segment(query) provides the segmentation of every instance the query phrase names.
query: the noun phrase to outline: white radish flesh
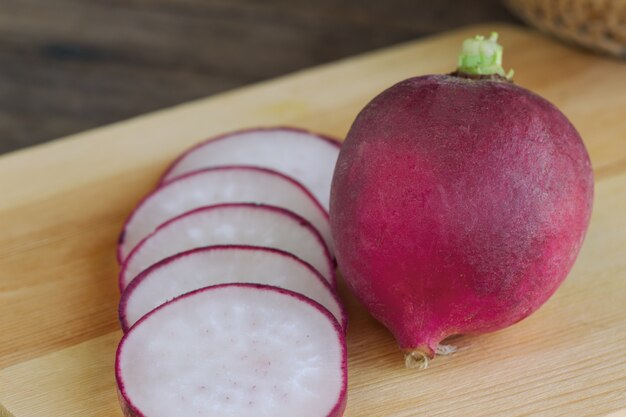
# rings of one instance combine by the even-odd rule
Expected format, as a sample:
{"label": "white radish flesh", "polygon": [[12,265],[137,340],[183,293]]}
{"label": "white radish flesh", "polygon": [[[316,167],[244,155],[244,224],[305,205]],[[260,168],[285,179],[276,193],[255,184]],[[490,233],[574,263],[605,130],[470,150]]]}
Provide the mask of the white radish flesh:
{"label": "white radish flesh", "polygon": [[130,283],[123,293],[120,302],[120,319],[124,332],[151,310],[180,295],[208,286],[229,283],[255,283],[275,286],[299,293],[316,301],[329,310],[342,326],[346,329],[346,315],[333,289],[323,277],[311,266],[289,253],[275,249],[250,246],[236,246],[213,246],[191,250],[166,259],[150,267]]}
{"label": "white radish flesh", "polygon": [[231,284],[206,288],[182,296],[158,308],[142,319],[124,336],[118,348],[116,359],[116,376],[121,404],[126,416],[147,417],[197,416],[266,417],[292,416],[305,417],[340,417],[345,407],[347,379],[345,342],[341,328],[329,312],[318,304],[298,294],[272,287],[244,284]]}
{"label": "white radish flesh", "polygon": [[186,173],[207,167],[223,165],[253,165],[273,169],[294,178],[310,190],[328,211],[331,179],[340,148],[340,142],[335,139],[294,128],[278,127],[276,128],[259,128],[229,133],[204,142],[192,148],[181,156],[168,168],[161,181],[167,182]]}
{"label": "white radish flesh", "polygon": [[217,205],[198,209],[175,218],[162,225],[137,246],[126,259],[120,271],[120,289],[122,290],[141,272],[157,262],[181,252],[205,246],[230,244],[259,246],[280,249],[291,253],[310,264],[334,287],[335,283],[334,267],[328,250],[318,232],[306,220],[287,210],[277,207],[244,203]]}
{"label": "white radish flesh", "polygon": [[118,251],[118,258],[122,263],[134,247],[161,224],[172,218],[196,208],[215,204],[243,202],[268,204],[285,208],[294,212],[308,220],[321,233],[332,253],[329,221],[326,211],[304,187],[292,179],[274,171],[253,167],[230,166],[226,167],[212,168],[194,172],[186,175],[159,187],[142,200],[127,220],[119,242]]}

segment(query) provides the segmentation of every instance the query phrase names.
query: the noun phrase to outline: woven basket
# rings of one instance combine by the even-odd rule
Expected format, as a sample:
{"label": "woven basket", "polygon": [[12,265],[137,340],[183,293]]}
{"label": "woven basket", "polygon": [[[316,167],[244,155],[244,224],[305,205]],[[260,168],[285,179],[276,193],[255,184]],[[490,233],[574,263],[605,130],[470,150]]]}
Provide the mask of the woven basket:
{"label": "woven basket", "polygon": [[572,41],[583,46],[624,58],[626,58],[626,0],[503,0],[510,10],[529,23],[546,32],[566,40]]}

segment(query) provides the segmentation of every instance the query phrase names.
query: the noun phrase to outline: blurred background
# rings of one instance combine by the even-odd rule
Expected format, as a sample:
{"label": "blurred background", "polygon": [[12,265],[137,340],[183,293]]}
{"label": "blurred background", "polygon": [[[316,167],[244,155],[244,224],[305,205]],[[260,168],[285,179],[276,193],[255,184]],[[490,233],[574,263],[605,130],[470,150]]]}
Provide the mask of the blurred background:
{"label": "blurred background", "polygon": [[498,0],[440,1],[418,0],[65,0],[0,0],[0,154],[155,110],[363,52],[470,24],[487,21],[519,22]]}

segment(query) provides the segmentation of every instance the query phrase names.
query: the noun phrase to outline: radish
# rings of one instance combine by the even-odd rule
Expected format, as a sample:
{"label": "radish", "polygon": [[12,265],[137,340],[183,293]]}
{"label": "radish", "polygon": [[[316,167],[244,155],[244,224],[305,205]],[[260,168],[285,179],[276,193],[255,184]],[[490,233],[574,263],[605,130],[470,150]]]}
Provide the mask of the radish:
{"label": "radish", "polygon": [[273,169],[294,178],[308,188],[327,210],[330,193],[330,185],[333,171],[341,144],[335,139],[299,129],[284,127],[275,128],[260,128],[244,130],[225,134],[201,143],[184,153],[168,169],[160,182],[166,182],[192,171],[203,168],[222,165],[253,165]]}
{"label": "radish", "polygon": [[150,267],[133,280],[123,292],[120,302],[120,319],[124,332],[144,315],[160,305],[182,294],[207,286],[232,282],[243,282],[265,284],[279,287],[302,294],[318,302],[330,311],[345,330],[347,318],[337,296],[326,280],[311,266],[289,253],[275,249],[250,246],[231,246],[213,246],[191,250],[165,259]]}
{"label": "radish", "polygon": [[134,249],[121,267],[119,284],[121,291],[142,271],[154,264],[177,253],[204,246],[229,244],[252,245],[281,249],[291,253],[310,264],[334,287],[335,283],[334,266],[327,248],[318,232],[304,219],[288,210],[271,206],[240,203],[218,205],[200,208],[174,218],[160,226]]}
{"label": "radish", "polygon": [[230,284],[210,287],[189,293],[161,306],[143,318],[124,336],[117,350],[115,369],[120,401],[125,415],[134,417],[215,416],[257,417],[261,416],[338,417],[342,415],[346,402],[347,378],[347,362],[345,342],[342,329],[330,313],[319,304],[301,295],[274,287],[246,284]]}
{"label": "radish", "polygon": [[323,236],[330,249],[331,242],[328,215],[311,194],[297,182],[282,174],[266,169],[253,167],[230,166],[207,169],[190,173],[158,188],[142,200],[127,220],[119,240],[118,259],[122,262],[135,246],[158,226],[166,221],[183,213],[199,207],[223,203],[250,202],[280,206],[295,212],[311,222]]}
{"label": "radish", "polygon": [[430,75],[403,80],[375,97],[357,116],[339,155],[332,186],[330,217],[338,264],[348,285],[376,319],[389,328],[406,354],[407,366],[425,367],[443,339],[454,334],[491,332],[511,325],[531,314],[551,296],[569,272],[577,256],[589,222],[593,197],[593,176],[589,157],[579,134],[563,114],[549,102],[507,80],[501,66],[502,49],[495,35],[488,39],[478,37],[464,41],[458,72],[448,75]]}

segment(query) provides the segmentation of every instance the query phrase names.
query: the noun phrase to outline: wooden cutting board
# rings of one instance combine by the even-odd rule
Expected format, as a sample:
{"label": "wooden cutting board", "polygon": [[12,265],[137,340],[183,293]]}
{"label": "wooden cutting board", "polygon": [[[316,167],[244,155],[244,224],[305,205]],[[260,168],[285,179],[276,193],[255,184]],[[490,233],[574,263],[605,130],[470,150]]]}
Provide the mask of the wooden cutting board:
{"label": "wooden cutting board", "polygon": [[597,179],[594,215],[584,247],[570,277],[552,299],[532,317],[508,329],[489,335],[456,338],[450,342],[460,349],[452,356],[438,357],[427,371],[407,370],[390,334],[368,316],[345,289],[342,293],[350,311],[348,417],[398,416],[616,416],[626,409],[626,63],[575,50],[527,30],[496,24],[472,27],[356,57],[120,123],[0,157],[0,404],[0,414],[20,417],[121,416],[116,400],[113,370],[114,352],[121,335],[116,318],[117,298],[115,242],[123,220],[140,197],[154,185],[162,169],[178,152],[206,137],[231,129],[259,125],[289,124],[343,137],[360,108],[378,92],[395,82],[412,75],[447,72],[454,68],[456,53],[462,38],[497,29],[505,46],[505,67],[516,69],[516,82],[540,93],[561,108],[579,129],[591,154]]}

